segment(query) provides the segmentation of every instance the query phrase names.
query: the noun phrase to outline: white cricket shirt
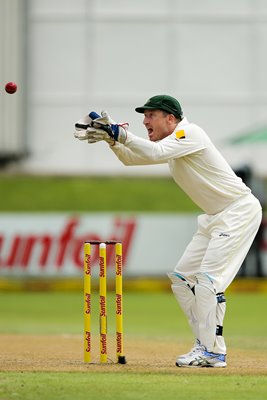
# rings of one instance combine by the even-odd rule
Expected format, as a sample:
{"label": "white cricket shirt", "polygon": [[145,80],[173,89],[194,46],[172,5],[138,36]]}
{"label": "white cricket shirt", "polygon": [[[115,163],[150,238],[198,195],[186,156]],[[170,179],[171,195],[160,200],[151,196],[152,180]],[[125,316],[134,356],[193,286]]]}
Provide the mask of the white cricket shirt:
{"label": "white cricket shirt", "polygon": [[188,196],[207,214],[217,214],[237,199],[251,192],[251,191],[233,171],[227,162],[213,144],[203,129],[196,125],[191,123],[184,117],[171,135],[157,142],[153,142],[147,139],[141,138],[128,132],[126,141],[124,145],[118,143],[110,148],[124,165],[144,165],[165,163],[169,164],[170,171],[175,181]]}

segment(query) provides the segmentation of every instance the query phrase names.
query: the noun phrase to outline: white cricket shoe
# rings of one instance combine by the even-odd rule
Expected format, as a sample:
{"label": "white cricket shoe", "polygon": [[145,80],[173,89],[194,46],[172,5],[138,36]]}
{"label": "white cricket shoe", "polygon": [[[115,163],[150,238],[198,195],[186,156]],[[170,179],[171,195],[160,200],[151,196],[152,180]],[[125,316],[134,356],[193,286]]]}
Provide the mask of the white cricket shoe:
{"label": "white cricket shoe", "polygon": [[176,366],[181,367],[207,367],[222,368],[227,366],[226,359],[226,355],[222,354],[218,354],[206,351],[205,347],[201,345],[201,347],[197,352],[197,350],[193,352],[189,353],[183,357],[182,359],[180,355],[176,361]]}
{"label": "white cricket shoe", "polygon": [[193,356],[200,351],[204,350],[203,349],[203,347],[200,342],[199,339],[196,339],[193,346],[189,352],[181,355],[177,358],[177,362],[181,360],[181,362],[185,359],[189,358]]}

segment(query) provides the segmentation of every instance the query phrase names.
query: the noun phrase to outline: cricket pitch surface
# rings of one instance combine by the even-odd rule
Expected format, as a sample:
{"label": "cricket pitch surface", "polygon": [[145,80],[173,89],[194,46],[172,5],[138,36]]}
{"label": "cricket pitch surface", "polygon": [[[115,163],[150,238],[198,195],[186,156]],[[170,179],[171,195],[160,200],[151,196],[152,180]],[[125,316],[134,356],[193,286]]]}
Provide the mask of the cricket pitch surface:
{"label": "cricket pitch surface", "polygon": [[127,364],[125,365],[116,364],[115,349],[110,346],[109,359],[108,364],[99,365],[99,344],[96,338],[93,340],[92,363],[88,364],[83,362],[83,337],[79,335],[32,335],[2,334],[0,337],[0,371],[95,371],[146,372],[183,373],[220,374],[229,375],[233,374],[244,375],[267,375],[266,351],[242,349],[228,349],[227,364],[227,368],[179,368],[175,366],[175,361],[178,355],[189,351],[188,343],[175,343],[165,340],[151,340],[148,338],[127,338],[124,345]]}

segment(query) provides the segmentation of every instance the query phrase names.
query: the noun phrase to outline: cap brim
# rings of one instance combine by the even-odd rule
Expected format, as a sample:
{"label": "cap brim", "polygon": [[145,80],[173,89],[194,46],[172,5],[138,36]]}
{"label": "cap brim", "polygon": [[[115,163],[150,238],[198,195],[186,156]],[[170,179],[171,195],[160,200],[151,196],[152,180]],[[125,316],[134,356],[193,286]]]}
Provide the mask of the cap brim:
{"label": "cap brim", "polygon": [[147,109],[152,109],[150,110],[155,109],[153,110],[158,109],[159,109],[159,108],[148,106],[141,106],[143,107],[139,107],[135,108],[135,111],[139,113],[145,113],[143,112]]}

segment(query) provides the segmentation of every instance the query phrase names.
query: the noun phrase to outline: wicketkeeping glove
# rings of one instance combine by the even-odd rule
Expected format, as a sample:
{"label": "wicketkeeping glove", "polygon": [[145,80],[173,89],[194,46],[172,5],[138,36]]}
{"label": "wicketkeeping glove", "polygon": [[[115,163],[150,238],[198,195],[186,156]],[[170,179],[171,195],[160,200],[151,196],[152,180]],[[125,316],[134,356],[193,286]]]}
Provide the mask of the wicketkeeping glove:
{"label": "wicketkeeping glove", "polygon": [[128,123],[116,124],[105,111],[102,111],[100,117],[96,112],[92,112],[81,119],[75,124],[75,130],[74,135],[77,139],[82,140],[88,140],[88,143],[95,143],[102,140],[114,145],[116,141],[121,143],[125,143],[127,137],[127,133]]}
{"label": "wicketkeeping glove", "polygon": [[[127,123],[122,123],[118,124],[113,121],[105,110],[101,112],[101,117],[92,120],[91,125],[92,126],[90,127],[97,128],[97,131],[102,130],[106,132],[109,136],[113,140],[118,142],[124,144],[127,138],[127,131],[129,124]],[[92,116],[93,113],[88,114]],[[106,140],[105,138],[101,140]]]}
{"label": "wicketkeeping glove", "polygon": [[[94,143],[100,140],[104,140],[102,139],[96,140],[98,139],[93,140],[93,135],[97,133],[97,129],[95,128],[89,128],[85,129],[77,128],[76,129],[74,133],[75,138],[79,139],[80,140],[88,140],[89,143]],[[113,142],[115,141],[111,139],[112,143]],[[101,132],[102,134],[102,131]]]}
{"label": "wicketkeeping glove", "polygon": [[[95,132],[97,130],[94,128],[90,129],[91,124],[92,122],[92,118],[89,116],[91,115],[86,115],[86,116],[82,118],[76,123],[75,124],[75,130],[74,134],[75,138],[79,139],[80,140],[87,140],[91,133]],[[88,128],[88,132],[87,130]]]}
{"label": "wicketkeeping glove", "polygon": [[115,144],[115,140],[109,136],[109,134],[105,131],[101,129],[92,128],[88,128],[86,132],[87,132],[87,135],[88,143],[94,143],[105,140],[108,144],[113,145]]}
{"label": "wicketkeeping glove", "polygon": [[90,114],[85,116],[75,123],[75,129],[81,129],[86,130],[87,128],[92,126],[92,123],[93,119],[97,118],[97,114],[95,113],[90,113]]}

